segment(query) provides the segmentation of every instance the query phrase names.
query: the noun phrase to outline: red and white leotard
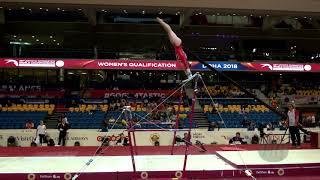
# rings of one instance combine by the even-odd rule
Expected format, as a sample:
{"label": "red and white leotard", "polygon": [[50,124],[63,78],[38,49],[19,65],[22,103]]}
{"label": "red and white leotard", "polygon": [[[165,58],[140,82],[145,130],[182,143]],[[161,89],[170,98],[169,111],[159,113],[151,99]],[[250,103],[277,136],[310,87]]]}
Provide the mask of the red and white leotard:
{"label": "red and white leotard", "polygon": [[185,52],[184,53],[183,49],[181,45],[179,46],[174,46],[177,60],[178,60],[183,64],[184,70],[190,69],[189,68],[189,64],[187,60],[187,56]]}

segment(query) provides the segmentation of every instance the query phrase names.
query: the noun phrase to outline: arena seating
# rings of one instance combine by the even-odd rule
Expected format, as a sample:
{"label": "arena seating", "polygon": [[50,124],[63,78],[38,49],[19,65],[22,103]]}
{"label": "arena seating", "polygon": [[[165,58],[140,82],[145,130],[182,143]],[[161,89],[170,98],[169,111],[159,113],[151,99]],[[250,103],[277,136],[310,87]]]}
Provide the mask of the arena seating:
{"label": "arena seating", "polygon": [[28,120],[32,120],[35,125],[35,126],[39,124],[40,121],[44,119],[47,115],[47,112],[44,111],[40,112],[41,111],[35,112],[28,112],[18,111],[20,112],[14,111],[3,111],[1,112],[0,113],[0,120],[1,118],[0,124],[0,128],[5,129],[16,129],[25,128],[25,125]]}
{"label": "arena seating", "polygon": [[[221,114],[222,119],[223,118],[225,125],[228,128],[242,128],[243,126],[242,121],[247,120],[254,122],[256,124],[265,124],[273,122],[279,122],[281,117],[264,106],[262,105],[249,105],[243,109],[241,105],[230,105],[226,106],[220,105],[217,108],[217,112],[218,110]],[[216,113],[212,113],[213,107],[205,104],[204,108],[204,112],[210,122],[217,122],[221,120],[218,114]]]}
{"label": "arena seating", "polygon": [[[102,104],[98,105],[94,104],[80,104],[79,107],[70,107],[67,115],[69,123],[71,123],[71,127],[77,129],[100,129],[102,126],[102,121],[106,119],[108,120],[112,118],[117,119],[119,118],[118,122],[113,125],[111,122],[108,127],[109,128],[113,127],[115,129],[124,129],[127,127],[122,122],[123,117],[118,118],[121,114],[121,110],[115,111],[108,110],[109,106],[108,104]],[[133,117],[139,121],[139,125],[135,126],[135,128],[140,129],[151,129],[168,128],[172,128],[173,122],[162,122],[159,120],[152,120],[153,124],[147,121],[152,119],[149,116],[145,119],[141,119],[147,115],[147,108],[139,104],[138,104],[130,110],[132,110]],[[185,107],[181,105],[180,110],[179,118],[181,119],[181,123],[183,124],[183,128],[189,128],[189,122],[188,115],[190,112],[190,107]],[[180,106],[176,105],[175,104],[173,107],[177,113]],[[196,123],[193,121],[192,128],[196,128]]]}
{"label": "arena seating", "polygon": [[8,107],[4,107],[0,108],[3,112],[36,112],[48,112],[48,114],[52,114],[53,110],[55,109],[55,105],[53,104],[13,104],[12,106]]}

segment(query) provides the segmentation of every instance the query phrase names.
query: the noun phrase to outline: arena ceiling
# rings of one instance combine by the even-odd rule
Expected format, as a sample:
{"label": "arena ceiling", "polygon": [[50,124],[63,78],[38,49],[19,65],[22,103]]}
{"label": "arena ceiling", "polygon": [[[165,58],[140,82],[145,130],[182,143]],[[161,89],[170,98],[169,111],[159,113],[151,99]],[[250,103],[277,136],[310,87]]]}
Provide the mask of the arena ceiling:
{"label": "arena ceiling", "polygon": [[293,13],[295,14],[304,13],[304,15],[310,15],[314,13],[320,13],[320,0],[248,0],[235,1],[233,0],[177,0],[174,1],[170,0],[99,0],[37,0],[5,0],[0,2],[0,4],[13,6],[30,5],[37,5],[59,6],[63,5],[63,7],[72,6],[77,6],[83,8],[113,8],[117,9],[122,8],[137,10],[144,9],[151,11],[159,11],[159,9],[164,9],[168,11],[183,11],[188,10],[208,12],[212,11],[221,10],[237,12],[247,12],[256,13],[261,12],[268,13]]}

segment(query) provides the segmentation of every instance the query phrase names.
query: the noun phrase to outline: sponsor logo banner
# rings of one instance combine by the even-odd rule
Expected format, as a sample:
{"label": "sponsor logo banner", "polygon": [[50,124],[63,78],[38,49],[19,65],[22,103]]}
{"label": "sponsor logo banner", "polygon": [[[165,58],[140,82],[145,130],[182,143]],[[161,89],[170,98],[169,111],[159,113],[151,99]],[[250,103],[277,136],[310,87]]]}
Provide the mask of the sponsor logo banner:
{"label": "sponsor logo banner", "polygon": [[[0,67],[17,68],[53,68],[76,69],[102,69],[145,70],[170,70],[175,71],[183,69],[181,65],[182,64],[175,60],[110,60],[104,59],[100,60],[96,59],[36,59],[8,58],[0,58]],[[255,62],[208,62],[209,65],[218,70],[225,71],[249,71],[272,72],[320,72],[320,64],[310,63],[311,64],[287,63],[269,63],[263,62],[259,63]],[[208,71],[208,68],[200,63],[195,61],[190,61],[191,69],[194,71]]]}

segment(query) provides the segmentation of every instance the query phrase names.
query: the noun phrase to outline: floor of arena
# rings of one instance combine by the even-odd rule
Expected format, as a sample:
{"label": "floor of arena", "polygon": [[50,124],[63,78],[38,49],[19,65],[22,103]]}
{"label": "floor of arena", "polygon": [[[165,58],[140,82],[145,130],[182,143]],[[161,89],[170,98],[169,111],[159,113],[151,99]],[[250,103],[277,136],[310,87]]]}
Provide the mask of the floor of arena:
{"label": "floor of arena", "polygon": [[[320,177],[320,149],[312,149],[309,144],[304,144],[301,149],[296,149],[288,145],[240,145],[236,146],[228,145],[206,145],[207,152],[199,152],[199,149],[192,146],[190,147],[186,169],[186,173],[184,177],[188,179],[209,179],[213,178],[250,179],[243,171],[245,169],[250,169],[254,177],[258,179],[278,178],[283,179],[295,176],[295,179],[300,178],[316,179]],[[96,147],[22,147],[0,148],[0,179],[69,179],[82,168],[81,173],[78,179],[106,178],[111,179],[133,179],[133,170],[129,147],[124,147],[116,146],[114,147],[104,147],[101,152],[93,158],[93,162],[85,168],[85,164],[89,161],[96,150]],[[135,156],[136,174],[137,179],[141,178],[141,172],[145,178],[147,173],[147,179],[166,179],[175,178],[183,169],[184,154],[185,146],[174,146],[174,154],[170,155],[171,146],[162,146],[156,147],[150,146],[136,147],[137,156]],[[268,159],[280,154],[282,158],[276,161]]]}

